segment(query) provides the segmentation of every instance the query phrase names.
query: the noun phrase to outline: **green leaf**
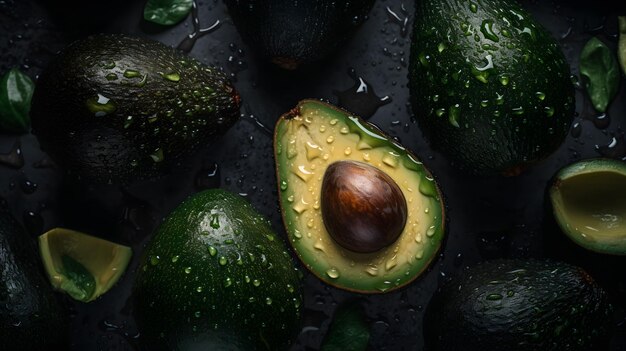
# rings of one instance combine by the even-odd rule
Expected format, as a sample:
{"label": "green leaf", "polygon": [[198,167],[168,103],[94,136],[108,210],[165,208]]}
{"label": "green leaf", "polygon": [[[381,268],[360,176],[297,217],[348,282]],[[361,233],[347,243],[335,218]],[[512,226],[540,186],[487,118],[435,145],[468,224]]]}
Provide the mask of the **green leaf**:
{"label": "green leaf", "polygon": [[620,35],[618,45],[618,57],[621,67],[622,71],[626,76],[626,16],[618,16],[619,25],[619,29]]}
{"label": "green leaf", "polygon": [[144,19],[148,21],[162,25],[173,25],[181,21],[187,16],[193,5],[193,0],[148,0],[144,8]]}
{"label": "green leaf", "polygon": [[4,75],[0,81],[0,130],[7,132],[20,133],[28,132],[30,125],[30,117],[29,115],[32,95],[34,90],[34,83],[28,76],[16,69],[12,69]]}
{"label": "green leaf", "polygon": [[620,76],[618,64],[611,50],[601,41],[595,37],[587,42],[582,51],[580,61],[580,72],[584,79],[584,83],[590,98],[595,109],[601,113],[605,112],[608,106],[618,92],[619,86]]}
{"label": "green leaf", "polygon": [[370,336],[369,326],[366,321],[364,313],[358,303],[354,302],[349,302],[339,307],[335,313],[334,318],[329,328],[329,330],[322,344],[321,351],[362,351],[366,350]]}

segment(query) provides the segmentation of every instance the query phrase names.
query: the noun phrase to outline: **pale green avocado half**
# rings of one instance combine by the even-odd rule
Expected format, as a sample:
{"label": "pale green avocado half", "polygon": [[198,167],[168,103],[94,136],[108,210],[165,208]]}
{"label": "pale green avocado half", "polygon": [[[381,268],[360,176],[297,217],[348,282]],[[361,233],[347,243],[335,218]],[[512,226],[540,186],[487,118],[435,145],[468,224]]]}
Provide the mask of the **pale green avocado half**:
{"label": "pale green avocado half", "polygon": [[581,161],[568,166],[558,172],[549,192],[555,218],[562,231],[577,244],[589,250],[605,254],[620,255],[626,255],[626,162],[608,159],[591,159]]}
{"label": "pale green avocado half", "polygon": [[[289,241],[301,261],[316,276],[328,284],[345,290],[363,293],[385,293],[401,287],[413,281],[425,271],[437,255],[444,239],[444,207],[441,193],[431,174],[417,158],[406,149],[373,125],[339,108],[317,100],[303,100],[293,109],[281,117],[276,124],[274,144],[281,210]],[[339,161],[355,161],[368,164],[390,176],[401,189],[407,204],[406,225],[395,242],[375,252],[361,253],[350,251],[339,245],[330,235],[325,226],[322,215],[321,190],[325,172],[328,166]]]}
{"label": "pale green avocado half", "polygon": [[39,236],[39,249],[45,270],[52,285],[55,289],[66,293],[76,300],[83,302],[90,302],[107,292],[119,279],[124,273],[132,256],[132,251],[129,247],[79,232],[62,228],[55,228]]}

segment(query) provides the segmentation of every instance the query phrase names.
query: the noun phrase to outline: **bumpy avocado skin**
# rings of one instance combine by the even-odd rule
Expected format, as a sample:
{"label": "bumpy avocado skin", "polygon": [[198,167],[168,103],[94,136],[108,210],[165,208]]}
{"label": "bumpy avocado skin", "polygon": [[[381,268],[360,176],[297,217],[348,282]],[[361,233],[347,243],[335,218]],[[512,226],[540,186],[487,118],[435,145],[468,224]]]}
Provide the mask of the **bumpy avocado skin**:
{"label": "bumpy avocado skin", "polygon": [[605,291],[582,269],[568,264],[542,260],[495,260],[480,264],[463,273],[461,277],[444,285],[430,303],[425,316],[424,328],[427,350],[466,351],[482,350],[501,351],[535,350],[560,351],[606,350],[606,343],[611,325],[612,309]]}
{"label": "bumpy avocado skin", "polygon": [[0,209],[0,349],[9,351],[14,350],[67,350],[69,345],[69,333],[67,317],[53,292],[49,283],[45,278],[38,262],[39,258],[37,250],[26,233],[6,209]]}
{"label": "bumpy avocado skin", "polygon": [[243,0],[225,0],[230,14],[244,40],[256,49],[257,53],[265,59],[288,69],[297,68],[299,64],[314,62],[327,56],[345,43],[365,20],[375,0],[328,0],[306,1],[287,0],[269,1]]}
{"label": "bumpy avocado skin", "polygon": [[115,183],[156,176],[188,154],[196,147],[209,141],[230,127],[239,118],[239,96],[223,72],[216,68],[209,67],[158,42],[146,39],[122,35],[100,34],[74,43],[57,55],[38,79],[33,97],[31,114],[33,130],[43,148],[53,159],[77,178],[96,183]]}
{"label": "bumpy avocado skin", "polygon": [[267,220],[257,213],[250,204],[238,196],[219,189],[213,189],[196,194],[185,201],[168,216],[157,231],[147,250],[139,269],[134,288],[135,314],[143,340],[151,350],[279,350],[288,348],[300,329],[300,307],[302,299],[300,275],[280,238],[273,233]]}
{"label": "bumpy avocado skin", "polygon": [[442,152],[460,168],[472,174],[517,174],[528,165],[546,157],[556,150],[564,140],[574,116],[574,89],[569,66],[558,44],[545,29],[514,1],[504,0],[465,1],[459,0],[425,0],[417,3],[409,74],[411,99],[420,127],[434,148]]}

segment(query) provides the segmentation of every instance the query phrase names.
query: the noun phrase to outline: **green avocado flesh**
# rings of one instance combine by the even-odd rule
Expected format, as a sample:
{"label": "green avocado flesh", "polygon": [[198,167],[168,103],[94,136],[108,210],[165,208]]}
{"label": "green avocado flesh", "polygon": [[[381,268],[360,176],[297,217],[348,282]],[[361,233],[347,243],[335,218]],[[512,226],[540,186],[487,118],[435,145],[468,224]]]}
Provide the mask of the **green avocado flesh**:
{"label": "green avocado flesh", "polygon": [[54,228],[39,237],[39,248],[43,263],[49,279],[54,288],[66,293],[76,300],[83,302],[91,302],[111,289],[124,273],[132,256],[132,248],[79,232],[61,228]]}
{"label": "green avocado flesh", "polygon": [[134,288],[135,315],[142,337],[153,349],[186,350],[278,350],[287,348],[300,330],[300,312],[302,299],[300,275],[280,238],[273,233],[268,221],[256,212],[249,203],[237,195],[215,188],[196,194],[186,200],[167,217],[157,231],[148,247],[139,269]]}
{"label": "green avocado flesh", "polygon": [[40,270],[36,247],[31,241],[29,236],[7,210],[0,208],[0,345],[2,350],[69,350],[69,325],[67,316],[49,284]]}
{"label": "green avocado flesh", "polygon": [[550,191],[550,197],[555,217],[562,231],[575,242],[584,248],[601,253],[620,255],[626,255],[626,162],[606,159],[594,159],[582,161],[564,168],[558,173]]}
{"label": "green avocado flesh", "polygon": [[608,350],[606,344],[612,324],[612,307],[609,302],[608,294],[582,269],[565,263],[539,260],[520,260],[513,259],[489,261],[463,271],[461,276],[444,285],[430,303],[424,317],[424,334],[427,351],[528,351],[533,350],[550,351],[577,351]]}
{"label": "green avocado flesh", "polygon": [[[313,100],[304,100],[294,109],[280,118],[275,129],[275,154],[278,182],[283,219],[290,242],[300,259],[309,270],[324,282],[343,289],[364,293],[381,293],[390,291],[405,285],[417,278],[435,257],[444,237],[444,216],[442,199],[436,184],[428,171],[410,152],[382,133],[378,128],[342,110],[328,104]],[[344,248],[333,239],[327,230],[323,220],[321,196],[322,182],[328,166],[338,161],[358,161],[378,169],[392,178],[400,189],[406,200],[407,209],[406,224],[397,239],[390,245],[371,253],[358,253]]]}
{"label": "green avocado flesh", "polygon": [[100,34],[75,42],[55,57],[37,81],[33,97],[31,114],[33,130],[44,150],[74,177],[94,183],[125,183],[137,179],[157,176],[191,153],[195,148],[208,142],[231,126],[239,118],[239,95],[220,69],[207,66],[156,41],[122,35]]}
{"label": "green avocado flesh", "polygon": [[560,146],[568,133],[574,114],[574,89],[569,66],[558,44],[544,28],[513,0],[426,0],[417,2],[414,32],[411,53],[409,80],[411,99],[420,127],[434,148],[442,152],[460,168],[475,174],[495,174],[516,175],[528,165],[548,156]]}

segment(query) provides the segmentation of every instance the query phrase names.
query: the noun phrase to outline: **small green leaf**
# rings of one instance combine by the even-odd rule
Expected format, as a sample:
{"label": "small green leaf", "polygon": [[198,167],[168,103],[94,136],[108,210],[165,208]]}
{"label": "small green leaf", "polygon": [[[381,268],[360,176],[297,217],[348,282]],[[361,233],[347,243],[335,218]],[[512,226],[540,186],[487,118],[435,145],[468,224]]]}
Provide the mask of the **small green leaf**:
{"label": "small green leaf", "polygon": [[619,29],[620,35],[618,45],[618,57],[621,67],[622,71],[626,76],[626,16],[618,16],[619,25]]}
{"label": "small green leaf", "polygon": [[12,69],[4,75],[0,81],[0,130],[7,132],[18,133],[28,132],[30,125],[30,118],[29,114],[34,85],[33,81],[26,75],[17,69]]}
{"label": "small green leaf", "polygon": [[618,92],[620,77],[618,64],[611,50],[601,41],[595,37],[587,42],[582,51],[580,61],[580,72],[584,79],[584,83],[590,98],[595,109],[601,113],[605,112],[608,106]]}
{"label": "small green leaf", "polygon": [[366,350],[370,336],[369,326],[365,318],[363,311],[357,302],[349,302],[339,307],[335,314],[332,322],[326,335],[321,347],[321,351],[362,351]]}
{"label": "small green leaf", "polygon": [[192,8],[193,0],[148,0],[144,8],[144,19],[148,21],[162,25],[173,25],[184,19]]}
{"label": "small green leaf", "polygon": [[96,284],[94,276],[80,263],[68,255],[62,255],[61,260],[63,265],[62,274],[66,276],[67,278],[62,285],[61,288],[70,295],[70,296],[79,301],[89,301],[96,289]]}

